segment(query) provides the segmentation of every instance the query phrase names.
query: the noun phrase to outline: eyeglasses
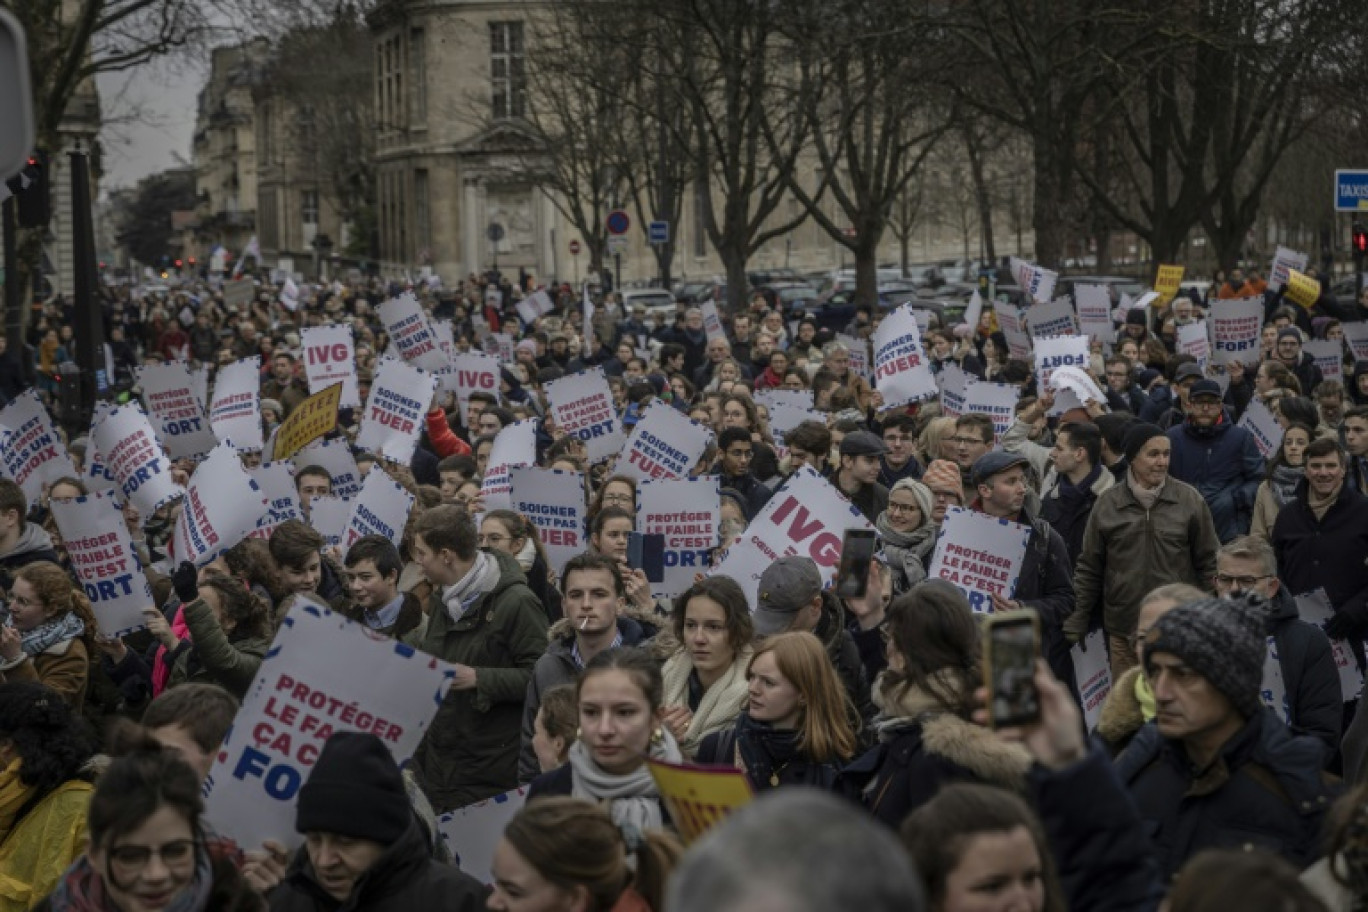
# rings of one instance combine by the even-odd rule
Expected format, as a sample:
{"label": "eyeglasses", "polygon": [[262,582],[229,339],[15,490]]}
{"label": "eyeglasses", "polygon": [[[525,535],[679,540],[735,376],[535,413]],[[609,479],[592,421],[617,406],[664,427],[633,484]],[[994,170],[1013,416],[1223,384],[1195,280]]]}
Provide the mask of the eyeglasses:
{"label": "eyeglasses", "polygon": [[1220,574],[1212,578],[1219,587],[1235,587],[1241,590],[1247,590],[1252,588],[1260,582],[1272,578],[1272,574],[1256,576],[1242,576],[1236,577]]}
{"label": "eyeglasses", "polygon": [[903,504],[890,501],[887,505],[888,512],[893,513],[909,513],[920,512],[920,507],[916,504]]}
{"label": "eyeglasses", "polygon": [[193,863],[198,845],[197,841],[189,839],[171,841],[157,848],[148,846],[128,845],[112,847],[109,851],[108,856],[111,867],[118,875],[117,880],[124,881],[143,872],[155,854],[167,867],[182,867]]}
{"label": "eyeglasses", "polygon": [[949,438],[950,442],[957,446],[981,446],[988,445],[980,438],[973,438],[958,436]]}

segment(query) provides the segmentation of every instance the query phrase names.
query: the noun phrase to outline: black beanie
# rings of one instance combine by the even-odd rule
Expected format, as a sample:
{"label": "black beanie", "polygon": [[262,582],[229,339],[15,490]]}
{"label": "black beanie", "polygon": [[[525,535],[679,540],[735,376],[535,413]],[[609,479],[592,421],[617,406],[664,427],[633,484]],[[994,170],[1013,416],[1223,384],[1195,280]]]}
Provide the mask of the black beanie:
{"label": "black beanie", "polygon": [[1123,439],[1123,448],[1125,457],[1128,463],[1132,463],[1148,441],[1157,437],[1166,436],[1164,430],[1155,424],[1144,422],[1137,422],[1128,428]]}
{"label": "black beanie", "polygon": [[410,825],[412,810],[399,768],[384,743],[374,733],[340,732],[328,738],[306,783],[300,789],[297,805],[296,831],[303,833],[318,831],[371,840],[387,846],[396,843]]}
{"label": "black beanie", "polygon": [[1142,308],[1133,308],[1126,311],[1125,323],[1129,325],[1147,326],[1146,311]]}

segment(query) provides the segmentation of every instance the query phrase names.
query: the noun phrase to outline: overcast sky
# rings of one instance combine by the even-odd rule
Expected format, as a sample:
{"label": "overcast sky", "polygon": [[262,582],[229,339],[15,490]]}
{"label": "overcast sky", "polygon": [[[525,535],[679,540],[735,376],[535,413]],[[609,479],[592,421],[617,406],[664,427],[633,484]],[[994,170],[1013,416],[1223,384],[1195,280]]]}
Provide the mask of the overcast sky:
{"label": "overcast sky", "polygon": [[162,63],[143,67],[126,74],[112,74],[100,77],[98,85],[106,124],[101,135],[104,152],[105,175],[100,188],[102,192],[132,186],[145,176],[189,162],[195,118],[196,97],[206,78],[207,65],[178,63],[174,66]]}

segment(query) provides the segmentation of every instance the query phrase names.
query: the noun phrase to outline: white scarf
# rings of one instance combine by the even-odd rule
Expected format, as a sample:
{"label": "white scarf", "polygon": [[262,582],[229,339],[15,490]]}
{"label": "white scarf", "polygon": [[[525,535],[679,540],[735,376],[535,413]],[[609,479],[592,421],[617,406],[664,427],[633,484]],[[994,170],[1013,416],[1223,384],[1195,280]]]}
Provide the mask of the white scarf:
{"label": "white scarf", "polygon": [[[723,676],[706,689],[698,707],[681,741],[681,747],[688,756],[694,757],[705,736],[732,726],[749,700],[746,672],[752,653],[750,647],[739,652]],[[689,688],[689,676],[693,669],[693,662],[686,648],[681,647],[664,665],[662,671],[664,693],[663,706],[688,706]]]}
{"label": "white scarf", "polygon": [[[642,763],[633,771],[624,775],[609,774],[595,763],[587,746],[580,740],[569,749],[569,760],[572,770],[572,797],[593,801],[607,801],[613,822],[624,832],[633,827],[639,833],[663,828],[663,818],[659,791],[646,763]],[[649,748],[650,758],[680,764],[683,760],[678,746],[669,731],[661,726],[659,740],[653,740]]]}
{"label": "white scarf", "polygon": [[524,545],[514,557],[524,572],[529,574],[537,556],[537,551],[533,541],[530,537],[525,541]]}
{"label": "white scarf", "polygon": [[470,606],[478,597],[494,589],[500,577],[500,569],[497,561],[486,552],[477,550],[473,564],[470,570],[462,579],[451,585],[444,587],[442,591],[442,600],[452,620],[459,621]]}

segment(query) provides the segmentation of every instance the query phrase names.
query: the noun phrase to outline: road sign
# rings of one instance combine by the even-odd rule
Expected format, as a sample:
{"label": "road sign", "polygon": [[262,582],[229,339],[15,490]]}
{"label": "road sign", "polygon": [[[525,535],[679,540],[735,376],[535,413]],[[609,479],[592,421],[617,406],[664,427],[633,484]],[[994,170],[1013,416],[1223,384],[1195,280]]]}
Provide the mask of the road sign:
{"label": "road sign", "polygon": [[1368,170],[1354,170],[1343,169],[1335,171],[1335,211],[1368,211]]}
{"label": "road sign", "polygon": [[625,252],[628,246],[628,238],[622,235],[612,235],[607,240],[607,248],[610,253],[616,255],[620,255]]}
{"label": "road sign", "polygon": [[610,235],[623,235],[629,230],[631,222],[628,213],[622,210],[614,210],[608,214],[605,224],[607,230]]}
{"label": "road sign", "polygon": [[569,244],[569,251],[573,256],[577,256],[581,251],[581,243],[577,240],[571,240]]}
{"label": "road sign", "polygon": [[648,230],[649,243],[652,245],[664,245],[669,243],[669,221],[653,221],[649,223]]}
{"label": "road sign", "polygon": [[35,133],[25,33],[16,18],[4,9],[0,9],[0,86],[6,87],[0,90],[0,123],[5,126],[0,132],[0,180],[8,178],[20,171],[26,164],[35,142]]}

